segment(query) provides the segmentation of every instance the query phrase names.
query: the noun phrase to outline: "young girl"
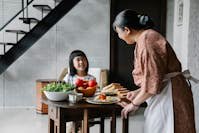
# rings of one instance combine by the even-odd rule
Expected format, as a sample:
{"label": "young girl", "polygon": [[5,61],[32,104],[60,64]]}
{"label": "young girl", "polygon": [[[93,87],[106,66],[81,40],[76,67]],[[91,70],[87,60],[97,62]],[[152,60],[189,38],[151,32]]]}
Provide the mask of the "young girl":
{"label": "young girl", "polygon": [[76,84],[75,83],[77,79],[88,80],[92,80],[94,79],[95,81],[95,77],[89,74],[88,73],[89,65],[88,60],[84,52],[83,52],[79,50],[75,50],[70,54],[69,61],[69,74],[68,74],[64,77],[64,81],[72,84]]}
{"label": "young girl", "polygon": [[[95,77],[89,74],[88,73],[89,65],[88,60],[84,52],[83,52],[79,50],[75,50],[70,54],[69,59],[69,74],[68,74],[64,77],[64,81],[72,84],[76,84],[75,83],[77,79],[86,80],[95,80]],[[81,128],[81,122],[68,122],[67,125],[67,133],[72,133],[77,132],[77,130],[80,126]]]}

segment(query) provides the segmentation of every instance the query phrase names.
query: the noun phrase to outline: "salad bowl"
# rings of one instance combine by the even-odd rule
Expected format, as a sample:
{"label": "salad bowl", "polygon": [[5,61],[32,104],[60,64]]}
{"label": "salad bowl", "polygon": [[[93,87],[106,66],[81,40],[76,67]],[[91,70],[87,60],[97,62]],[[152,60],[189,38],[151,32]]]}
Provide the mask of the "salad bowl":
{"label": "salad bowl", "polygon": [[42,90],[45,95],[49,100],[54,101],[62,101],[67,99],[68,98],[68,94],[72,92],[71,91],[75,88],[75,86],[68,83],[62,82],[52,82],[54,83],[47,84]]}

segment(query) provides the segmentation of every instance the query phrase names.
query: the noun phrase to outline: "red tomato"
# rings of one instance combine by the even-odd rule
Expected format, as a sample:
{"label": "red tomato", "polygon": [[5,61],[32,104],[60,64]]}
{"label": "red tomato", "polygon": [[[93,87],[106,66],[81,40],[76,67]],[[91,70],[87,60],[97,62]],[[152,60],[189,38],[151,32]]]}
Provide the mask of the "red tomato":
{"label": "red tomato", "polygon": [[105,100],[106,99],[106,95],[104,94],[100,94],[99,97],[100,100]]}
{"label": "red tomato", "polygon": [[79,79],[78,78],[75,82],[75,84],[78,88],[79,87],[83,86],[84,82],[83,80]]}
{"label": "red tomato", "polygon": [[83,82],[83,87],[86,89],[88,86],[88,81],[83,81],[84,83]]}
{"label": "red tomato", "polygon": [[88,80],[88,85],[89,87],[93,87],[97,85],[97,82],[94,80],[90,80],[89,82]]}

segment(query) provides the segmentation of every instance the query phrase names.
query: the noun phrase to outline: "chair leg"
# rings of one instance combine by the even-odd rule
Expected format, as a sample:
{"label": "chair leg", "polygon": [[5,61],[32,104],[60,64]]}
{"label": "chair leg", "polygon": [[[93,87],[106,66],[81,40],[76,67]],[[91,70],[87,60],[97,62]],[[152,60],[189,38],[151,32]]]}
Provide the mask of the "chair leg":
{"label": "chair leg", "polygon": [[74,133],[83,133],[82,130],[83,121],[75,121],[74,124]]}
{"label": "chair leg", "polygon": [[[90,121],[89,124],[91,125],[99,124],[99,129],[100,133],[104,133],[104,123],[105,117],[98,118],[101,120],[97,121]],[[82,133],[83,133],[85,132],[84,127],[85,129],[84,125],[85,126],[83,122],[85,121],[82,121],[81,132]],[[88,131],[86,132],[89,132],[89,128],[90,126],[88,125],[89,127],[88,127]],[[75,131],[75,133],[76,133],[76,132]]]}
{"label": "chair leg", "polygon": [[83,123],[83,119],[82,121],[81,132],[81,133],[85,132],[83,130],[83,125],[84,127]]}

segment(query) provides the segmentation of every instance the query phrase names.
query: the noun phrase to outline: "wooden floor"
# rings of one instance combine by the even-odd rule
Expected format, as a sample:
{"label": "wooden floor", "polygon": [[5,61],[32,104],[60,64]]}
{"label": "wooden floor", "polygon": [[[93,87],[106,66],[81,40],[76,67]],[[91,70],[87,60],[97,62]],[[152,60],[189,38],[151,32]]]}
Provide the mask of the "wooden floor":
{"label": "wooden floor", "polygon": [[[48,133],[48,119],[47,115],[43,115],[39,114],[36,113],[34,108],[24,109],[26,108],[8,108],[4,109],[0,108],[0,128],[0,133]],[[130,116],[129,120],[129,132],[132,133],[142,133],[143,127],[144,118],[143,115],[143,109],[142,109],[134,116]],[[90,133],[99,133],[98,127],[97,125],[90,128]],[[105,122],[105,133],[109,133],[109,122],[107,119]],[[116,127],[120,127],[121,123],[120,118],[117,118],[117,122],[118,126]],[[121,129],[117,128],[117,133],[121,133]]]}

